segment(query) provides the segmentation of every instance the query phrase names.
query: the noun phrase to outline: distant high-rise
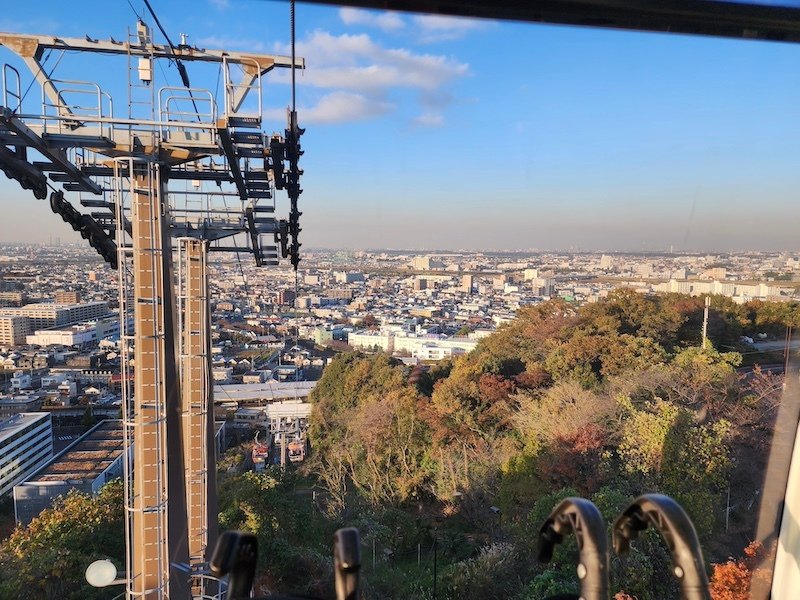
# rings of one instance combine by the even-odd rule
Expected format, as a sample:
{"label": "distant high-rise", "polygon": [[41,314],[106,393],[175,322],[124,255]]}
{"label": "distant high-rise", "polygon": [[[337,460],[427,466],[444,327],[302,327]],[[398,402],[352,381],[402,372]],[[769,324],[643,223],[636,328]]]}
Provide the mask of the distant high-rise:
{"label": "distant high-rise", "polygon": [[539,277],[539,270],[534,268],[530,268],[524,270],[523,276],[525,281],[529,281],[535,279]]}
{"label": "distant high-rise", "polygon": [[463,275],[461,279],[461,291],[466,294],[473,294],[474,279],[473,275]]}
{"label": "distant high-rise", "polygon": [[504,274],[502,275],[498,275],[493,278],[492,283],[494,290],[504,290],[506,283],[510,282],[510,277]]}
{"label": "distant high-rise", "polygon": [[554,287],[554,278],[536,278],[531,280],[530,279],[531,290],[536,296],[549,297],[553,295]]}
{"label": "distant high-rise", "polygon": [[336,283],[341,283],[346,284],[364,281],[365,279],[363,273],[358,272],[354,272],[336,271],[334,275]]}
{"label": "distant high-rise", "polygon": [[411,265],[414,270],[440,270],[444,268],[444,263],[440,259],[430,256],[414,257]]}
{"label": "distant high-rise", "polygon": [[280,290],[278,297],[278,303],[282,305],[293,305],[295,301],[296,297],[295,292],[291,290]]}
{"label": "distant high-rise", "polygon": [[63,290],[55,292],[54,298],[54,303],[59,304],[77,304],[81,301],[80,298],[80,293],[76,291],[66,291]]}

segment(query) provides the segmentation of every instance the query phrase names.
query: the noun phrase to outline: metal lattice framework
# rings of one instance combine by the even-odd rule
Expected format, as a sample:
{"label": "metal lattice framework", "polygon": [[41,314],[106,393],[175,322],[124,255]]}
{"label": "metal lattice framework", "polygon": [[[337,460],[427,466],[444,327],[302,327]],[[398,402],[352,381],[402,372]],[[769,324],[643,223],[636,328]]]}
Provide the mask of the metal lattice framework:
{"label": "metal lattice framework", "polygon": [[[2,96],[0,100],[0,169],[40,199],[50,194],[51,208],[86,239],[118,273],[125,466],[127,597],[145,599],[208,597],[217,589],[206,568],[216,536],[216,498],[213,409],[210,381],[210,322],[206,265],[208,252],[251,253],[258,266],[277,265],[279,253],[297,266],[300,134],[295,112],[290,111],[284,136],[262,132],[262,88],[264,76],[275,67],[304,68],[303,59],[156,44],[147,25],[140,20],[125,42],[0,33],[0,44],[15,54],[42,90],[37,103],[26,99],[19,69],[12,64],[2,64]],[[113,96],[96,81],[56,80],[44,67],[49,52],[127,57],[126,115],[117,115]],[[172,61],[185,73],[184,61],[216,65],[223,83],[221,93],[186,86],[155,85],[157,61]],[[275,190],[286,190],[290,203],[288,220],[276,219]],[[84,210],[77,209],[69,199],[76,199]]]}

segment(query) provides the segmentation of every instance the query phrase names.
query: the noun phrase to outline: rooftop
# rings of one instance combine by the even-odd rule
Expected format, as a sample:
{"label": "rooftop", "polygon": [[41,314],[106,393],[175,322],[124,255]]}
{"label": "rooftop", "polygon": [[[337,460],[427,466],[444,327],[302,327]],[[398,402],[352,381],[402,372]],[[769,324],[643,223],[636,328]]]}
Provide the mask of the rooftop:
{"label": "rooftop", "polygon": [[316,381],[302,381],[296,382],[292,381],[286,382],[269,381],[264,383],[220,385],[214,386],[214,399],[219,402],[230,401],[237,401],[258,399],[267,401],[283,399],[302,398],[307,396],[317,383]]}
{"label": "rooftop", "polygon": [[48,413],[40,412],[33,412],[29,413],[19,413],[5,420],[0,421],[0,440],[8,436],[13,435],[27,426],[38,421],[48,419]]}
{"label": "rooftop", "polygon": [[123,439],[122,422],[118,420],[106,420],[99,424],[57,456],[42,470],[27,481],[32,482],[43,482],[81,480],[94,480],[108,468],[120,455],[123,451]]}
{"label": "rooftop", "polygon": [[89,301],[91,302],[77,303],[48,303],[44,302],[40,303],[32,303],[19,307],[4,308],[3,310],[31,309],[36,308],[59,309],[70,309],[88,306],[107,304],[105,301]]}

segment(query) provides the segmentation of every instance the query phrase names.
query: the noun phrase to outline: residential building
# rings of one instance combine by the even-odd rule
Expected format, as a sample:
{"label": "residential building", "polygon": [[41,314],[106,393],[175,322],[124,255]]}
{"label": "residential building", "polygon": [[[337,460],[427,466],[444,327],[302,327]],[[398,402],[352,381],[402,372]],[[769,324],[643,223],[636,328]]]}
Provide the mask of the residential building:
{"label": "residential building", "polygon": [[0,306],[19,306],[23,303],[25,296],[23,292],[19,291],[0,291]]}
{"label": "residential building", "polygon": [[13,489],[16,521],[25,525],[43,510],[50,507],[54,499],[76,489],[88,494],[95,494],[108,482],[122,476],[124,452],[122,422],[118,420],[106,420],[99,423],[53,458],[47,457],[38,462],[33,469]]}
{"label": "residential building", "polygon": [[474,290],[474,275],[468,274],[462,276],[461,281],[461,286],[460,291],[466,294],[471,295]]}
{"label": "residential building", "polygon": [[0,345],[5,346],[12,346],[26,344],[26,337],[30,332],[30,321],[29,317],[20,315],[0,315]]}
{"label": "residential building", "polygon": [[0,308],[0,315],[24,316],[29,317],[32,329],[56,327],[97,319],[109,313],[108,304],[104,302],[88,302],[90,303],[71,304],[35,303],[16,308]]}
{"label": "residential building", "polygon": [[110,317],[69,326],[36,330],[34,334],[26,335],[26,343],[31,345],[44,346],[54,345],[77,346],[96,342],[108,337],[118,337],[120,333],[119,319],[115,317]]}
{"label": "residential building", "polygon": [[63,290],[55,292],[54,297],[54,303],[59,304],[76,304],[80,303],[80,293],[76,291],[65,291]]}
{"label": "residential building", "polygon": [[523,276],[524,280],[527,281],[539,278],[539,270],[534,268],[524,269]]}
{"label": "residential building", "polygon": [[34,392],[32,393],[0,396],[0,419],[7,419],[21,413],[34,412],[41,410],[44,398],[44,394]]}
{"label": "residential building", "polygon": [[357,272],[334,272],[335,281],[338,283],[348,284],[350,283],[361,282],[365,280],[363,273]]}
{"label": "residential building", "polygon": [[23,481],[39,468],[52,456],[53,450],[52,428],[51,417],[49,413],[33,412],[35,413],[20,413],[0,422],[0,497],[11,491],[15,485]]}
{"label": "residential building", "polygon": [[278,295],[278,304],[283,305],[290,305],[294,304],[296,296],[294,290],[281,290]]}
{"label": "residential building", "polygon": [[440,259],[430,256],[420,256],[414,258],[411,265],[414,270],[440,270],[444,268],[444,263]]}

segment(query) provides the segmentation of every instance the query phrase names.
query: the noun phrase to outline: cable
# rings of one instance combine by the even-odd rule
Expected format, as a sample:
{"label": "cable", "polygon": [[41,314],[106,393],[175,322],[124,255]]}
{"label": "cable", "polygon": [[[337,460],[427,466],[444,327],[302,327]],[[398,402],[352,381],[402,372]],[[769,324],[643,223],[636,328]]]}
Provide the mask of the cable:
{"label": "cable", "polygon": [[142,16],[141,15],[134,7],[130,0],[127,0],[127,2],[131,9],[134,13],[136,17],[140,20],[142,20]]}
{"label": "cable", "polygon": [[[187,71],[183,63],[178,57],[176,53],[176,48],[169,37],[148,0],[143,0],[145,5],[152,16],[156,25],[164,37],[170,49],[172,55],[172,59],[177,67],[181,80],[186,88],[190,90],[191,86]],[[198,121],[201,121],[199,110],[193,96],[190,91],[189,96],[195,111]]]}
{"label": "cable", "polygon": [[217,74],[217,80],[215,85],[215,89],[214,96],[216,99],[219,95],[219,87],[222,70],[222,65],[220,65]]}
{"label": "cable", "polygon": [[[49,80],[66,52],[62,50],[58,58],[48,74],[43,71],[43,69],[51,55],[52,49],[48,49],[42,61],[41,65],[37,64],[38,72],[44,74],[47,80]],[[35,75],[34,78],[30,83],[23,94],[19,102],[19,106],[21,111],[22,102],[30,91],[36,80]]]}
{"label": "cable", "polygon": [[292,111],[296,113],[296,71],[295,64],[296,46],[295,23],[295,0],[290,0],[290,25],[291,47],[291,84],[292,106]]}
{"label": "cable", "polygon": [[[298,270],[295,265],[294,273],[295,277],[294,286],[294,309],[295,331],[295,337],[294,346],[299,349],[299,335],[298,312]],[[295,364],[295,384],[299,381],[299,366],[296,359]],[[295,399],[297,399],[297,390],[295,385]]]}

